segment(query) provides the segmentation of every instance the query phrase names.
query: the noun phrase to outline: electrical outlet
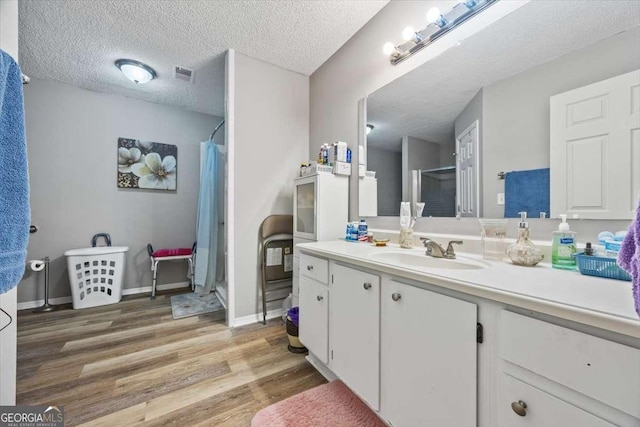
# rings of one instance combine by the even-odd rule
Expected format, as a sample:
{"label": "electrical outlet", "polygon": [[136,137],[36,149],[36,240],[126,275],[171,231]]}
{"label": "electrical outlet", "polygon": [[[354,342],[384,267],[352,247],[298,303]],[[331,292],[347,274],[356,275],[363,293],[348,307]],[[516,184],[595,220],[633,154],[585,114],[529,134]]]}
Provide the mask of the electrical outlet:
{"label": "electrical outlet", "polygon": [[497,204],[500,205],[504,205],[505,203],[505,194],[503,193],[498,193],[497,196]]}

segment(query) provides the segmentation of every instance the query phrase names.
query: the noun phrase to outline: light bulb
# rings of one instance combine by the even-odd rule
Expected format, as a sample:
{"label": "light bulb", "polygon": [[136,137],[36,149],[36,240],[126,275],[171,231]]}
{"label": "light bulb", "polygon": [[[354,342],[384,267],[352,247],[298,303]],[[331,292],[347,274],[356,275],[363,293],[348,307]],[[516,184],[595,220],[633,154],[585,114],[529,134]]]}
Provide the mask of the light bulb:
{"label": "light bulb", "polygon": [[384,44],[383,49],[383,53],[386,55],[390,55],[396,51],[395,45],[393,43],[389,42],[388,42]]}
{"label": "light bulb", "polygon": [[428,10],[427,15],[427,23],[430,24],[435,22],[439,19],[441,15],[440,11],[438,7],[433,7]]}
{"label": "light bulb", "polygon": [[415,34],[415,31],[413,27],[407,27],[403,30],[402,35],[402,37],[404,41],[409,41],[413,39]]}

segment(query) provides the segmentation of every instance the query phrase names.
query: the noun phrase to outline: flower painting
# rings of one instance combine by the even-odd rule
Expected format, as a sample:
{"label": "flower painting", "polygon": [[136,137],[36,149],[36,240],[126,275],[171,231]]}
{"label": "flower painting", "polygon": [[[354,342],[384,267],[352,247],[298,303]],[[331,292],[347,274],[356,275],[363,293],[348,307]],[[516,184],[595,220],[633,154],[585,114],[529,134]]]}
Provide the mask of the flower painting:
{"label": "flower painting", "polygon": [[117,184],[118,188],[130,188],[160,190],[176,190],[177,168],[177,146],[153,142],[123,138],[118,138],[118,161]]}

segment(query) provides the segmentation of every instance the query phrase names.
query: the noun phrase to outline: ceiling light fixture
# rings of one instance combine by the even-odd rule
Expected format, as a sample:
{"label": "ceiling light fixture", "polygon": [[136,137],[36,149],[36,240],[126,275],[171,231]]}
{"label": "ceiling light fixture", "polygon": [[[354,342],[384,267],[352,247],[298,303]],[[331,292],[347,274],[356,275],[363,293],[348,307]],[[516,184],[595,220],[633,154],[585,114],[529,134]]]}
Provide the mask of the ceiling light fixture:
{"label": "ceiling light fixture", "polygon": [[368,135],[374,128],[374,126],[370,124],[367,124],[366,127],[366,134]]}
{"label": "ceiling light fixture", "polygon": [[437,7],[432,7],[427,14],[427,26],[423,29],[419,31],[415,31],[412,27],[406,27],[402,33],[404,42],[399,45],[389,42],[384,45],[383,50],[384,54],[389,55],[391,64],[396,65],[408,58],[439,38],[477,14],[500,0],[465,0],[459,3],[443,15]]}
{"label": "ceiling light fixture", "polygon": [[153,68],[141,62],[129,59],[120,59],[115,62],[116,67],[130,80],[135,83],[146,83],[157,77],[157,74]]}

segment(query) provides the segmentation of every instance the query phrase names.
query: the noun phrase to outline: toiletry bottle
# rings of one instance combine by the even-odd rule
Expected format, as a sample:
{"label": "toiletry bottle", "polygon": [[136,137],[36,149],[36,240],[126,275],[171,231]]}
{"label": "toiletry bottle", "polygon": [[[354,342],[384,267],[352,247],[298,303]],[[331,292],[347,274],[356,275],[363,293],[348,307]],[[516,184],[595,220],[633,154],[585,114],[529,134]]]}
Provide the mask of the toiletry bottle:
{"label": "toiletry bottle", "polygon": [[584,254],[584,255],[589,256],[594,256],[595,254],[594,248],[592,246],[591,242],[587,242],[585,247]]}
{"label": "toiletry bottle", "polygon": [[516,242],[508,247],[506,253],[513,264],[524,266],[536,266],[544,257],[541,250],[536,246],[533,243],[529,238],[530,233],[527,218],[527,212],[520,212],[521,218],[518,227],[518,238]]}
{"label": "toiletry bottle", "polygon": [[368,226],[366,222],[365,219],[361,219],[359,224],[358,227],[358,240],[360,241],[367,242]]}
{"label": "toiletry bottle", "polygon": [[557,269],[576,270],[576,260],[573,256],[576,252],[576,233],[570,230],[569,224],[566,222],[567,214],[563,214],[559,216],[562,220],[557,231],[553,231],[552,252],[552,267]]}

